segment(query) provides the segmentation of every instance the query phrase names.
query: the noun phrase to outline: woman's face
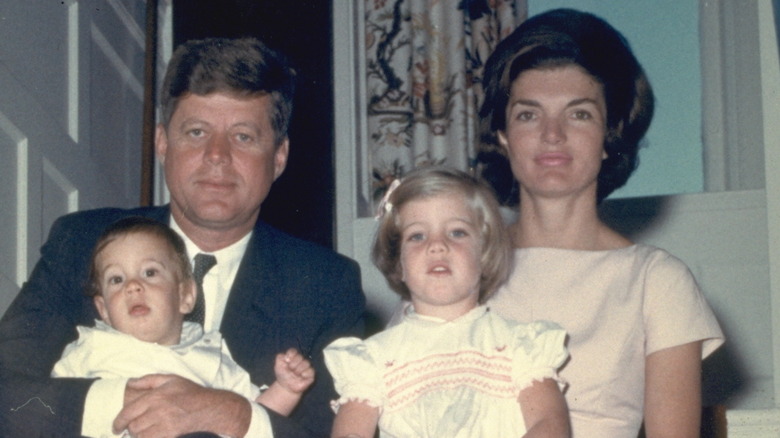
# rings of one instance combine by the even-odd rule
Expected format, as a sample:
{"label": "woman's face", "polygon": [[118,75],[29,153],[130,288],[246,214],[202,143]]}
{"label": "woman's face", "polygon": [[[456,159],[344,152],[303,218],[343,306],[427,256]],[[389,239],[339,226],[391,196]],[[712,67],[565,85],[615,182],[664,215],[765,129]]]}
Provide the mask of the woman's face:
{"label": "woman's face", "polygon": [[519,181],[521,196],[542,197],[558,197],[586,195],[595,199],[598,173],[603,159],[607,157],[603,148],[606,131],[606,105],[602,86],[578,66],[571,65],[549,69],[534,69],[523,72],[512,83],[509,101],[506,111],[506,130],[498,133],[499,142],[506,150],[514,176]]}

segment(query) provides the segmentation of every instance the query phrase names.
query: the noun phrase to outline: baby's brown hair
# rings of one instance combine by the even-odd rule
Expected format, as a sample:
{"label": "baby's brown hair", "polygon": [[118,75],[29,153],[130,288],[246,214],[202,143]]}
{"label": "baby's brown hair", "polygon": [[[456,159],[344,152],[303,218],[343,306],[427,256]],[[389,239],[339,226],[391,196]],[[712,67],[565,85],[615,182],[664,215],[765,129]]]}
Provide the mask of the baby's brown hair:
{"label": "baby's brown hair", "polygon": [[180,280],[185,281],[192,278],[192,270],[185,244],[180,236],[168,226],[160,222],[142,216],[131,216],[116,221],[103,231],[98,240],[92,253],[88,281],[85,290],[86,296],[95,297],[101,295],[100,272],[97,265],[97,258],[108,244],[120,237],[135,233],[148,234],[162,239],[173,251],[178,262]]}

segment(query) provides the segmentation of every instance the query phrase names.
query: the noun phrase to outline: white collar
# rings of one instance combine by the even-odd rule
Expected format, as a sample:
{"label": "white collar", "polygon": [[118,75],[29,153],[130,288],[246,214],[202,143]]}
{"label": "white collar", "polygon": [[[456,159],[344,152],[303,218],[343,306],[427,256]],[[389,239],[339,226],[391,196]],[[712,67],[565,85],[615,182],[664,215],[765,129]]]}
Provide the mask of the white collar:
{"label": "white collar", "polygon": [[238,265],[242,259],[252,234],[252,230],[236,242],[222,249],[212,252],[207,252],[200,249],[181,229],[174,219],[173,214],[170,217],[170,227],[181,236],[185,244],[191,262],[196,254],[201,253],[206,253],[214,255],[217,260],[217,264],[215,268],[222,272],[231,272],[237,269]]}
{"label": "white collar", "polygon": [[452,320],[448,320],[438,317],[423,315],[416,313],[413,305],[410,305],[404,310],[405,318],[410,320],[438,324],[452,323],[469,322],[474,320],[484,315],[488,310],[487,305],[479,305],[465,313]]}

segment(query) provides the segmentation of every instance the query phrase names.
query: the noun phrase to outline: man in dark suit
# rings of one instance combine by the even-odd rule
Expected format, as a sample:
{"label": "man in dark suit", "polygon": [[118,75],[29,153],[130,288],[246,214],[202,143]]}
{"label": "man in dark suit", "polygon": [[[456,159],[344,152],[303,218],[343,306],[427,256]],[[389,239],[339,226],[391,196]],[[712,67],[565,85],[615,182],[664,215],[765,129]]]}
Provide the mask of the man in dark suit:
{"label": "man in dark suit", "polygon": [[[156,153],[163,165],[172,203],[168,206],[130,210],[102,209],[66,215],[55,222],[32,275],[0,322],[0,436],[76,436],[89,433],[98,422],[113,424],[115,430],[129,430],[133,436],[176,436],[199,431],[235,436],[268,436],[272,430],[275,437],[328,436],[333,418],[327,402],[336,396],[321,354],[323,347],[338,336],[362,336],[364,302],[356,263],[329,250],[295,239],[257,220],[261,206],[273,182],[285,169],[289,147],[287,129],[292,108],[294,73],[282,57],[255,40],[210,39],[186,43],[174,53],[162,89],[162,121],[156,132]],[[317,379],[289,420],[229,392],[205,388],[177,376],[152,375],[129,381],[122,388],[112,388],[99,380],[48,378],[65,345],[76,338],[76,325],[92,325],[98,316],[91,299],[83,294],[91,250],[101,231],[118,219],[133,215],[145,216],[168,223],[183,236],[192,258],[197,253],[214,254],[218,263],[204,281],[205,329],[220,329],[236,361],[249,372],[255,384],[272,383],[274,355],[293,346],[311,357]],[[104,418],[113,405],[120,409],[118,415]]]}

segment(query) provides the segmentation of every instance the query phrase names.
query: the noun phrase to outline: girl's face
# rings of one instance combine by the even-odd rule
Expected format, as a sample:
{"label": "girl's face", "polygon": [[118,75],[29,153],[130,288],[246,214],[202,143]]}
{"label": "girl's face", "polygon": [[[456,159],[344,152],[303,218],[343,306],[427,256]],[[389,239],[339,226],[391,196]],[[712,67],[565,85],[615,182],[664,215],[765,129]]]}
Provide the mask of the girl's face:
{"label": "girl's face", "polygon": [[138,339],[163,345],[176,345],[180,339],[183,316],[191,311],[194,305],[196,296],[196,288],[193,281],[183,282],[179,266],[174,253],[162,238],[145,233],[134,233],[127,235],[123,235],[108,243],[98,255],[96,264],[99,274],[101,294],[95,298],[95,304],[101,317],[105,322],[121,332],[132,335]]}
{"label": "girl's face", "polygon": [[499,142],[506,150],[514,176],[520,182],[521,196],[542,197],[558,197],[585,194],[596,197],[597,177],[606,154],[604,150],[607,110],[602,86],[578,66],[572,65],[551,69],[536,69],[523,72],[513,81],[506,113],[506,130],[498,133]]}
{"label": "girl's face", "polygon": [[481,271],[482,238],[476,216],[461,195],[453,193],[409,201],[400,208],[398,217],[401,233],[401,255],[400,260],[403,280],[411,292],[411,299],[417,313],[451,320],[473,309],[478,302]]}

